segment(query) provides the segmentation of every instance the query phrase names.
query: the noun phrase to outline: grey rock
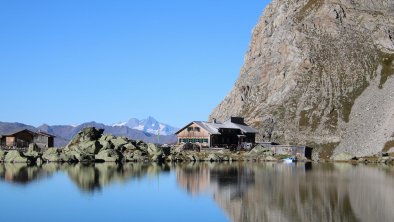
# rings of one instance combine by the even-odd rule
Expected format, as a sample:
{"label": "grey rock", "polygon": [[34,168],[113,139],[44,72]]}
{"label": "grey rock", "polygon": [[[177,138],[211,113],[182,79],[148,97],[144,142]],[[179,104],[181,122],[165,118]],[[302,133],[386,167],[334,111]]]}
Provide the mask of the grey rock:
{"label": "grey rock", "polygon": [[[382,150],[386,142],[391,140],[392,130],[394,126],[394,80],[393,76],[394,54],[394,13],[392,0],[361,1],[318,0],[286,1],[285,0],[272,1],[266,8],[263,15],[253,31],[251,41],[239,77],[231,91],[213,111],[209,118],[224,121],[232,116],[244,116],[247,123],[259,130],[257,141],[272,141],[284,144],[306,144],[325,154],[324,159],[328,154],[346,152],[354,156],[366,156],[375,154]],[[319,159],[316,154],[314,159]]]}
{"label": "grey rock", "polygon": [[263,159],[266,161],[277,161],[277,159],[271,156],[267,156]]}
{"label": "grey rock", "polygon": [[25,156],[31,157],[35,159],[41,154],[38,153],[42,150],[34,143],[30,144],[29,144],[28,150],[24,153],[24,157]]}
{"label": "grey rock", "polygon": [[253,155],[257,155],[261,154],[268,155],[272,155],[272,153],[271,149],[260,145],[257,146],[253,148],[252,149],[248,154]]}
{"label": "grey rock", "polygon": [[0,149],[0,162],[3,162],[6,154],[6,152]]}
{"label": "grey rock", "polygon": [[115,146],[113,145],[111,141],[103,140],[100,139],[99,142],[101,146],[100,150],[102,151],[103,150],[114,149]]}
{"label": "grey rock", "polygon": [[28,158],[23,155],[24,154],[16,150],[11,150],[5,155],[4,162],[13,163],[27,163],[31,162]]}
{"label": "grey rock", "polygon": [[332,160],[337,161],[347,161],[351,160],[355,158],[354,156],[348,153],[340,153],[332,157]]}
{"label": "grey rock", "polygon": [[32,143],[30,144],[29,145],[27,152],[41,152],[41,149],[36,145],[38,144]]}
{"label": "grey rock", "polygon": [[134,162],[141,162],[146,160],[145,156],[144,156],[142,151],[138,150],[134,150],[136,151],[128,151],[123,153],[123,154],[125,161]]}
{"label": "grey rock", "polygon": [[118,151],[117,150],[109,149],[108,149],[100,151],[96,156],[95,154],[95,160],[97,161],[114,162],[120,162],[122,158],[122,157]]}
{"label": "grey rock", "polygon": [[190,151],[195,151],[199,152],[201,149],[201,145],[190,143],[183,143],[185,144],[181,144],[174,149],[174,152],[179,153],[177,152]]}
{"label": "grey rock", "polygon": [[209,161],[213,162],[217,161],[221,161],[221,158],[217,155],[213,153],[210,153],[205,159],[205,161]]}
{"label": "grey rock", "polygon": [[59,149],[55,148],[50,148],[44,152],[42,156],[42,159],[47,162],[67,162],[68,160],[68,159],[64,153]]}

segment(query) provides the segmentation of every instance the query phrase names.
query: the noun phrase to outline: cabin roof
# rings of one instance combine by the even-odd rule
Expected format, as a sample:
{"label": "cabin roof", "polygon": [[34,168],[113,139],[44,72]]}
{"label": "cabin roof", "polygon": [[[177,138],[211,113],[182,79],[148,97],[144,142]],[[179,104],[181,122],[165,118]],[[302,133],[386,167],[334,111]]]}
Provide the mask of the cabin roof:
{"label": "cabin roof", "polygon": [[32,130],[25,129],[23,130],[14,131],[14,132],[7,135],[2,135],[3,137],[7,137],[14,136],[19,133],[24,132],[26,132],[33,135],[33,136],[40,135],[46,136],[49,137],[56,137],[53,135],[49,134],[45,132],[40,131],[36,132],[30,131]]}
{"label": "cabin roof", "polygon": [[257,133],[259,132],[255,129],[245,124],[235,123],[230,120],[232,119],[230,119],[223,123],[217,122],[216,123],[212,122],[198,121],[194,121],[188,124],[184,127],[175,133],[176,134],[180,133],[182,131],[194,123],[201,127],[202,129],[206,130],[209,134],[214,135],[220,135],[219,129],[238,129],[242,131],[240,132],[247,133]]}

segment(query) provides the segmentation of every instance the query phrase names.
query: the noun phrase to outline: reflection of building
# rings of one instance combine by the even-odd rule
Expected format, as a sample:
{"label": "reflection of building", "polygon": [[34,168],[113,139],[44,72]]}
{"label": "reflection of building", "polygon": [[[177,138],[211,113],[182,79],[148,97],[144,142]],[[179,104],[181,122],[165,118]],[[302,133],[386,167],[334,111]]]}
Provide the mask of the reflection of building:
{"label": "reflection of building", "polygon": [[186,192],[193,194],[197,194],[202,192],[208,188],[210,183],[209,173],[209,169],[207,165],[203,164],[200,164],[196,166],[186,166],[177,168],[176,172],[178,185],[179,184],[180,185],[188,191]]}
{"label": "reflection of building", "polygon": [[53,147],[54,145],[54,136],[47,133],[41,132],[42,131],[34,132],[26,129],[21,131],[20,131],[7,135],[3,135],[1,138],[1,146],[14,147],[28,147],[30,143],[34,143],[38,146],[42,148]]}
{"label": "reflection of building", "polygon": [[190,123],[184,127],[176,133],[178,139],[178,143],[200,143],[204,147],[213,147],[217,146],[219,147],[232,146],[236,147],[242,143],[255,143],[255,138],[257,130],[245,124],[244,119],[239,117],[231,117],[229,120],[223,123],[220,123],[214,120],[213,122],[194,121]]}

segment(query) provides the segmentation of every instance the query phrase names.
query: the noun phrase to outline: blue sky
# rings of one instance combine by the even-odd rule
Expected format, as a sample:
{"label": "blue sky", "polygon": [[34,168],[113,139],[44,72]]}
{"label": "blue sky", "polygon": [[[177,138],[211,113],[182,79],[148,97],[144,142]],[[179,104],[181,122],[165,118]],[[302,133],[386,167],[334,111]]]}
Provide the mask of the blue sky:
{"label": "blue sky", "polygon": [[230,90],[237,79],[251,36],[252,30],[269,0],[250,0],[246,1],[232,0],[169,0],[165,1],[95,0],[0,0],[0,92],[2,96],[0,112],[0,121],[21,122],[37,126],[43,123],[52,124],[77,124],[89,121],[95,121],[109,124],[134,117],[143,118],[151,115],[159,120],[179,127],[192,120],[206,120],[211,112]]}

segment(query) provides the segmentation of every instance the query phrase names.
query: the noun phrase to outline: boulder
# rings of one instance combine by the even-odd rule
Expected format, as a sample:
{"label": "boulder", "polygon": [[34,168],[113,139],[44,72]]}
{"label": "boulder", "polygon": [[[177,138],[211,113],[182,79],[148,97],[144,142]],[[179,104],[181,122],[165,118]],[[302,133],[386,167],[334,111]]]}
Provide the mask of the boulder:
{"label": "boulder", "polygon": [[0,149],[0,162],[3,162],[6,154],[6,152]]}
{"label": "boulder", "polygon": [[277,159],[271,156],[267,156],[263,159],[266,161],[277,161]]}
{"label": "boulder", "polygon": [[72,150],[65,153],[69,160],[69,162],[94,162],[95,160],[95,156],[90,154],[83,153],[73,150]]}
{"label": "boulder", "polygon": [[31,144],[30,143],[27,151],[27,152],[24,153],[25,156],[31,157],[36,159],[39,155],[40,150],[41,151],[39,147],[34,143]]}
{"label": "boulder", "polygon": [[111,141],[103,140],[100,139],[99,142],[101,146],[100,151],[111,149],[114,149],[114,146]]}
{"label": "boulder", "polygon": [[110,140],[113,145],[114,145],[114,149],[115,149],[119,151],[123,151],[124,150],[124,146],[129,143],[129,140],[127,138],[123,137],[116,137]]}
{"label": "boulder", "polygon": [[115,136],[108,134],[104,134],[106,135],[102,135],[100,138],[100,140],[108,141],[112,141],[110,140],[115,139]]}
{"label": "boulder", "polygon": [[158,147],[154,144],[148,144],[147,153],[148,151],[148,153],[151,157],[151,161],[161,161],[164,159],[162,158],[163,154],[162,149]]}
{"label": "boulder", "polygon": [[267,155],[271,154],[272,155],[271,149],[260,145],[258,145],[255,147],[250,151],[249,152],[248,154],[256,155],[257,154],[263,154]]}
{"label": "boulder", "polygon": [[124,147],[125,150],[135,150],[138,148],[130,142],[130,143],[125,144]]}
{"label": "boulder", "polygon": [[354,159],[356,158],[352,155],[347,153],[341,153],[334,155],[332,158],[333,161],[349,161],[353,159]]}
{"label": "boulder", "polygon": [[89,155],[93,155],[98,154],[98,153],[102,147],[100,143],[97,141],[85,141],[87,142],[82,142],[78,144],[78,146],[74,149],[76,150],[80,152],[80,153],[84,153]]}
{"label": "boulder", "polygon": [[201,148],[201,145],[197,144],[189,143],[185,143],[183,144],[182,144],[178,146],[174,149],[175,153],[177,153],[185,151],[195,151],[200,152]]}
{"label": "boulder", "polygon": [[145,155],[144,157],[142,151],[138,150],[134,150],[136,151],[127,151],[123,153],[123,155],[124,161],[133,162],[140,162],[145,161]]}
{"label": "boulder", "polygon": [[148,146],[147,144],[142,141],[136,141],[136,147],[142,151],[143,151],[147,152]]}
{"label": "boulder", "polygon": [[102,129],[97,130],[95,127],[88,127],[83,129],[70,141],[70,142],[67,146],[67,147],[71,147],[78,144],[82,142],[95,141],[99,139],[102,135],[104,130]]}
{"label": "boulder", "polygon": [[219,156],[213,153],[212,153],[210,154],[209,154],[207,158],[204,159],[207,161],[212,161],[210,162],[220,161],[221,159]]}
{"label": "boulder", "polygon": [[50,148],[44,152],[42,156],[43,160],[49,162],[66,162],[67,160],[67,159],[63,153],[59,149],[55,148]]}
{"label": "boulder", "polygon": [[27,152],[41,152],[41,149],[36,145],[38,144],[32,143],[30,144],[29,145]]}
{"label": "boulder", "polygon": [[111,149],[101,150],[96,156],[95,154],[95,159],[96,161],[113,162],[120,162],[122,160],[122,156],[121,155],[118,151]]}
{"label": "boulder", "polygon": [[4,162],[13,163],[27,163],[32,162],[28,159],[30,158],[25,157],[22,153],[16,150],[11,150],[5,155]]}

